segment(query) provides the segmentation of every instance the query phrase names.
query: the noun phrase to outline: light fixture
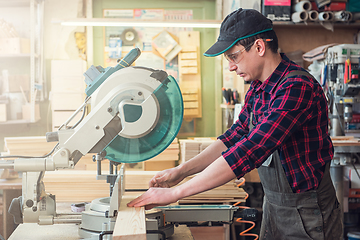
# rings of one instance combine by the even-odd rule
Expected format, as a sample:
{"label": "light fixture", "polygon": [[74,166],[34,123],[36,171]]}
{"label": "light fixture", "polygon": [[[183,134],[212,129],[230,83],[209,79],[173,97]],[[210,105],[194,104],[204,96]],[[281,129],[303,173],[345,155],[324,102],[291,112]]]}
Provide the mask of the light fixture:
{"label": "light fixture", "polygon": [[52,23],[60,23],[64,26],[102,26],[125,27],[165,27],[188,28],[220,28],[221,22],[216,20],[181,20],[177,21],[171,20],[165,20],[161,21],[157,20],[148,20],[134,19],[112,18],[76,18],[78,19],[58,20],[53,20]]}

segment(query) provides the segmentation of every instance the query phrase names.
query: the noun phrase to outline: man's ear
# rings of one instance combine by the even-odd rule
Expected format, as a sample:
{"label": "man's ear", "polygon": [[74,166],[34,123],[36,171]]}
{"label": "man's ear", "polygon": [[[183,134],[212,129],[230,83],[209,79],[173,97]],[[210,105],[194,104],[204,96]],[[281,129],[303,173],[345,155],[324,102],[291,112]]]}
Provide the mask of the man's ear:
{"label": "man's ear", "polygon": [[266,48],[265,46],[265,42],[261,39],[257,39],[254,44],[255,46],[255,48],[257,52],[259,55],[260,56],[264,56]]}

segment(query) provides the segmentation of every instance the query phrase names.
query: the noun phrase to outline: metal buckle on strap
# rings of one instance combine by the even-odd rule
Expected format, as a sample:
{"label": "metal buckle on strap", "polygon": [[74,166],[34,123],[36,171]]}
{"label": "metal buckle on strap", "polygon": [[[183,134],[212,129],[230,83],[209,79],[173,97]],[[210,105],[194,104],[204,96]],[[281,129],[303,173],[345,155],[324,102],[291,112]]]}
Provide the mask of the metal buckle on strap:
{"label": "metal buckle on strap", "polygon": [[269,167],[271,163],[273,158],[273,154],[271,154],[267,159],[265,162],[262,162],[264,163],[260,166]]}

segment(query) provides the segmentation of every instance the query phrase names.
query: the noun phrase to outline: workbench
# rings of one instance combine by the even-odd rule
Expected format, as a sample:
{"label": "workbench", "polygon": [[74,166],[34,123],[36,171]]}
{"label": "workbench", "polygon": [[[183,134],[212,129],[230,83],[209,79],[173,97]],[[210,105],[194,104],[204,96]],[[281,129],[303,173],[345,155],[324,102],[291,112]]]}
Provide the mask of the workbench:
{"label": "workbench", "polygon": [[[39,225],[36,223],[27,223],[23,224],[20,224],[15,230],[8,240],[53,240],[77,240],[81,239],[78,234],[78,225],[74,224],[68,224],[46,225]],[[175,231],[173,236],[167,239],[169,240],[194,240],[191,233],[189,228],[182,225],[178,227],[175,227]]]}
{"label": "workbench", "polygon": [[[18,225],[18,226],[8,239],[9,240],[50,240],[77,240],[81,239],[78,234],[78,224],[66,224],[44,225],[39,225],[36,223],[26,223]],[[217,240],[229,239],[226,235],[228,229],[223,226],[203,227],[188,227],[184,225],[179,225],[178,227],[174,227],[174,234],[166,240],[196,240],[219,239]],[[57,203],[56,207],[57,207],[58,212],[65,213],[70,212],[70,203]]]}
{"label": "workbench", "polygon": [[339,136],[335,137],[331,137],[332,139],[335,154],[331,164],[330,172],[333,184],[335,188],[336,194],[341,206],[344,206],[344,176],[343,167],[351,161],[352,154],[359,156],[358,153],[360,153],[360,142],[359,138],[355,138],[351,136]]}
{"label": "workbench", "polygon": [[[39,225],[36,223],[26,223],[18,225],[18,226],[8,239],[9,240],[51,240],[76,240],[81,239],[78,233],[78,224],[65,224],[43,225]],[[185,226],[174,227],[175,232],[174,235],[168,240],[194,240],[190,231],[190,229]],[[63,213],[65,214],[71,212],[71,203],[56,203],[57,213]]]}

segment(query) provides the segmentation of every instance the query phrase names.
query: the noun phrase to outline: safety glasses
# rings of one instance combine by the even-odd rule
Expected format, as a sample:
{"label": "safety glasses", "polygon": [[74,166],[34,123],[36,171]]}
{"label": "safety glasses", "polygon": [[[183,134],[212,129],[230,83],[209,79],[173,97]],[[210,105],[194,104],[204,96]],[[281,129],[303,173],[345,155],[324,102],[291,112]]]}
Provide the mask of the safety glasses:
{"label": "safety glasses", "polygon": [[[224,54],[225,58],[230,62],[237,64],[240,60],[240,55],[247,49],[251,48],[255,42],[255,41],[246,46],[244,48],[237,51],[233,53],[229,54]],[[273,40],[274,39],[262,39],[266,42],[269,42]]]}

